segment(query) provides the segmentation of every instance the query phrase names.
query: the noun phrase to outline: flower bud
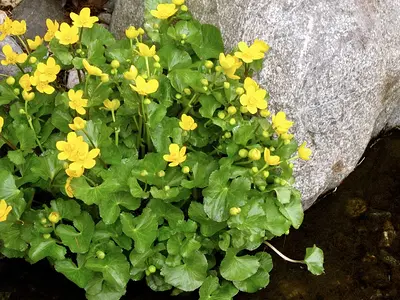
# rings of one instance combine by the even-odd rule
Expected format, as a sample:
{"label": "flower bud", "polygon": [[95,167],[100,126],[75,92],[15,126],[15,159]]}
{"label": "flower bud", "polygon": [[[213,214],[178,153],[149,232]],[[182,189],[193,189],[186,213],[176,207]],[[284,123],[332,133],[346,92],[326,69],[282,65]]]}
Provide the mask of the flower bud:
{"label": "flower bud", "polygon": [[244,90],[242,87],[238,87],[238,89],[237,87],[235,91],[236,93],[236,94],[240,96],[240,95],[244,94],[245,91]]}
{"label": "flower bud", "polygon": [[82,56],[80,57],[84,57],[86,54],[83,50],[80,55]]}
{"label": "flower bud", "polygon": [[182,95],[178,93],[175,95],[176,99],[178,99],[178,100],[182,98]]}
{"label": "flower bud", "polygon": [[236,120],[233,118],[232,118],[229,120],[229,124],[233,126],[234,125],[236,124]]}
{"label": "flower bud", "polygon": [[187,37],[187,35],[186,34],[182,34],[180,35],[181,39],[186,39]]}
{"label": "flower bud", "polygon": [[241,208],[239,207],[233,207],[231,208],[230,208],[229,212],[231,216],[235,216],[239,214],[241,212]]}
{"label": "flower bud", "polygon": [[157,69],[161,68],[161,64],[157,62],[156,61],[153,65],[153,67]]}
{"label": "flower bud", "polygon": [[280,184],[281,183],[281,179],[279,178],[275,178],[274,181],[275,184]]}
{"label": "flower bud", "polygon": [[103,252],[104,251],[98,250],[96,253],[97,258],[102,259],[106,258],[105,257],[105,253]]}
{"label": "flower bud", "polygon": [[83,50],[79,48],[76,50],[77,55],[78,54],[81,54]]}
{"label": "flower bud", "polygon": [[222,70],[223,70],[221,66],[216,66],[215,69],[216,72],[222,72]]}
{"label": "flower bud", "polygon": [[43,238],[47,240],[48,239],[52,236],[48,233],[44,234],[43,233]]}
{"label": "flower bud", "polygon": [[158,55],[154,55],[153,58],[156,62],[159,62],[160,61],[160,57]]}
{"label": "flower bud", "polygon": [[264,110],[260,110],[260,115],[263,117],[268,117],[270,115],[270,111],[265,109]]}
{"label": "flower bud", "polygon": [[248,154],[249,159],[254,161],[262,159],[261,158],[261,154],[260,150],[256,149],[258,148],[254,148],[250,150]]}
{"label": "flower bud", "polygon": [[189,96],[190,94],[191,96],[191,90],[188,88],[186,88],[183,90],[185,94]]}
{"label": "flower bud", "polygon": [[263,171],[263,174],[264,178],[268,178],[269,176],[269,171]]}
{"label": "flower bud", "polygon": [[237,112],[237,110],[235,106],[230,106],[229,108],[228,106],[227,112],[228,110],[228,114],[233,115]]}
{"label": "flower bud", "polygon": [[275,148],[272,146],[269,148],[271,152],[275,151]]}
{"label": "flower bud", "polygon": [[217,118],[224,119],[226,115],[225,116],[225,112],[221,111],[219,111],[217,115],[219,117]]}
{"label": "flower bud", "polygon": [[185,1],[186,0],[172,0],[172,3],[178,6],[181,5],[183,5]]}
{"label": "flower bud", "polygon": [[291,141],[289,140],[284,140],[284,145],[286,145],[290,144]]}
{"label": "flower bud", "polygon": [[224,86],[225,89],[229,89],[230,87],[230,83],[228,82],[224,82],[223,86]]}
{"label": "flower bud", "polygon": [[156,268],[154,265],[152,265],[148,267],[148,271],[151,273],[155,273],[157,269]]}
{"label": "flower bud", "polygon": [[145,98],[143,102],[146,106],[147,105],[151,104],[151,100],[149,98]]}
{"label": "flower bud", "polygon": [[251,170],[253,173],[257,173],[259,171],[258,167],[252,167]]}
{"label": "flower bud", "polygon": [[66,162],[63,163],[63,168],[66,169],[70,168],[69,167],[69,164]]}
{"label": "flower bud", "polygon": [[115,69],[113,69],[109,72],[113,75],[114,75],[118,73],[119,72]]}
{"label": "flower bud", "polygon": [[47,219],[43,217],[43,218],[40,219],[40,223],[43,225],[47,223]]}
{"label": "flower bud", "polygon": [[208,87],[207,86],[203,86],[203,89],[206,93],[208,91]]}
{"label": "flower bud", "polygon": [[157,173],[158,177],[164,177],[165,175],[165,171],[162,170]]}
{"label": "flower bud", "polygon": [[188,7],[186,5],[182,5],[181,8],[181,9],[183,12],[187,12],[188,11]]}
{"label": "flower bud", "polygon": [[281,178],[280,184],[282,185],[286,185],[287,184],[286,180],[282,179]]}
{"label": "flower bud", "polygon": [[232,137],[232,136],[231,132],[226,132],[224,135],[225,138],[228,139]]}
{"label": "flower bud", "polygon": [[57,212],[51,212],[48,217],[49,221],[54,224],[58,223],[61,219],[61,217],[59,213]]}
{"label": "flower bud", "polygon": [[11,76],[6,79],[6,83],[9,85],[13,85],[15,82],[15,78]]}
{"label": "flower bud", "polygon": [[208,80],[206,79],[201,79],[201,84],[205,86],[208,86],[209,84]]}
{"label": "flower bud", "polygon": [[185,40],[181,40],[180,42],[183,46],[185,44]]}
{"label": "flower bud", "polygon": [[28,92],[24,90],[22,93],[22,96],[25,101],[30,101],[34,99],[35,97],[35,93],[33,92]]}
{"label": "flower bud", "polygon": [[264,191],[266,188],[266,186],[265,185],[262,185],[258,186],[258,188],[260,191]]}
{"label": "flower bud", "polygon": [[208,69],[212,69],[214,65],[212,61],[208,60],[206,62],[205,60],[204,66]]}
{"label": "flower bud", "polygon": [[186,166],[185,165],[182,169],[182,171],[184,174],[188,174],[190,171],[190,167]]}
{"label": "flower bud", "polygon": [[165,187],[164,185],[164,191],[169,191],[170,190],[170,186],[166,185]]}
{"label": "flower bud", "polygon": [[150,276],[151,274],[149,270],[147,268],[145,271],[146,276]]}
{"label": "flower bud", "polygon": [[107,74],[102,74],[100,78],[101,80],[101,82],[106,83],[109,81],[109,75]]}
{"label": "flower bud", "polygon": [[151,26],[155,29],[159,29],[159,24],[155,23]]}
{"label": "flower bud", "polygon": [[246,158],[248,155],[248,150],[246,149],[240,149],[238,153],[241,158]]}
{"label": "flower bud", "polygon": [[144,177],[148,175],[148,172],[146,170],[142,170],[140,173],[141,176]]}
{"label": "flower bud", "polygon": [[262,133],[263,137],[268,138],[270,137],[270,135],[268,131],[264,130]]}
{"label": "flower bud", "polygon": [[23,115],[26,114],[25,110],[21,108],[20,110],[19,108],[19,114]]}
{"label": "flower bud", "polygon": [[143,35],[145,33],[143,28],[138,28],[138,31],[140,35]]}
{"label": "flower bud", "polygon": [[20,93],[20,89],[16,88],[13,90],[13,91],[15,95],[19,95]]}
{"label": "flower bud", "polygon": [[290,163],[289,166],[289,168],[293,169],[294,168],[294,164],[292,163]]}
{"label": "flower bud", "polygon": [[246,107],[242,106],[240,107],[240,111],[243,115],[244,114],[248,112],[248,109]]}

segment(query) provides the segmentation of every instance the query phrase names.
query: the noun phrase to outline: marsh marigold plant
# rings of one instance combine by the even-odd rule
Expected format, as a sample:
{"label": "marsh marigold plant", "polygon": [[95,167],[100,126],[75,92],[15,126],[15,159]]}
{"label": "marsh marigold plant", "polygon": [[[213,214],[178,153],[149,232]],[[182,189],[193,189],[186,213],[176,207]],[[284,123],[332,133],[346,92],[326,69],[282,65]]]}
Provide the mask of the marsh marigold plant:
{"label": "marsh marigold plant", "polygon": [[[153,291],[171,291],[173,295],[199,290],[199,299],[232,299],[239,291],[253,293],[269,284],[272,261],[269,251],[279,251],[272,246],[274,237],[287,234],[301,225],[303,216],[300,193],[294,188],[293,170],[297,160],[302,163],[312,158],[312,151],[303,143],[299,146],[291,131],[296,124],[284,112],[268,107],[268,91],[252,78],[268,57],[269,46],[262,40],[240,42],[230,54],[225,51],[220,31],[214,26],[200,23],[193,18],[184,0],[162,1],[145,1],[146,8],[144,28],[129,27],[120,41],[98,23],[87,7],[79,13],[71,13],[71,23],[43,20],[48,28],[45,35],[26,40],[25,33],[30,24],[7,18],[0,26],[0,41],[9,35],[17,38],[26,49],[19,54],[6,44],[1,50],[1,64],[16,66],[19,71],[14,77],[1,73],[0,90],[0,253],[9,258],[26,258],[31,264],[46,259],[55,269],[86,291],[87,299],[121,299],[129,281],[145,280]],[[315,275],[323,273],[323,252],[311,244],[301,262]],[[80,81],[72,88],[66,88],[66,76],[73,68]]]}

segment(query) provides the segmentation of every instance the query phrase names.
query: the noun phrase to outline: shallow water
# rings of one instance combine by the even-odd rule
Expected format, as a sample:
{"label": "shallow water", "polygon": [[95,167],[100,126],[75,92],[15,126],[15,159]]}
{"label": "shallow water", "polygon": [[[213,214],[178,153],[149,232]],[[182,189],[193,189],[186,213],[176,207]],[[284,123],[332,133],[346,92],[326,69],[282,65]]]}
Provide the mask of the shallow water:
{"label": "shallow water", "polygon": [[[239,294],[236,299],[330,300],[343,299],[357,300],[370,299],[400,299],[400,131],[396,130],[369,145],[363,163],[332,193],[321,199],[306,212],[304,222],[299,230],[293,230],[288,236],[273,240],[272,244],[292,259],[303,259],[305,247],[311,247],[315,243],[325,251],[325,275],[313,276],[300,265],[287,263],[267,249],[273,256],[274,268],[271,274],[271,283],[267,288],[255,294]],[[1,259],[0,264],[0,299],[76,299],[85,299],[84,292],[52,269],[46,261],[31,266],[22,260],[9,260]],[[124,299],[167,299],[172,298],[166,293],[152,293],[144,284],[131,282],[128,287],[128,291]],[[197,294],[181,295],[176,299],[198,299]]]}

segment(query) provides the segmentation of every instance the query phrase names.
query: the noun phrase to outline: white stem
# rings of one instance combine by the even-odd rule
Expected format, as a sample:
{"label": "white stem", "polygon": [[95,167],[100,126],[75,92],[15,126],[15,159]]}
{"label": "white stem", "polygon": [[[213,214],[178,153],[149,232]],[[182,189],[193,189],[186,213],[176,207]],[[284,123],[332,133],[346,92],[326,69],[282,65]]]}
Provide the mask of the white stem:
{"label": "white stem", "polygon": [[265,241],[263,242],[268,246],[277,254],[282,258],[287,261],[294,263],[297,263],[304,264],[304,261],[296,260],[291,259],[286,256],[283,254],[272,245],[269,242]]}

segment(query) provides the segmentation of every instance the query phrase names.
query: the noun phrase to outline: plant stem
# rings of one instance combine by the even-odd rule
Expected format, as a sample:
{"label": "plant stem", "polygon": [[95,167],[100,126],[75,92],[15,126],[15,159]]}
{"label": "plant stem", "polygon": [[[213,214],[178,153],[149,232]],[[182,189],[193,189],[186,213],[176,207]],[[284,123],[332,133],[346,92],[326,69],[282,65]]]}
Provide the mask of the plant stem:
{"label": "plant stem", "polygon": [[88,97],[87,91],[89,78],[90,78],[90,74],[88,74],[86,78],[85,85],[85,93],[84,94]]}
{"label": "plant stem", "polygon": [[0,133],[0,137],[11,149],[16,150],[17,150],[17,147],[13,144]]}
{"label": "plant stem", "polygon": [[76,72],[77,70],[78,80],[79,78],[79,83],[82,83],[82,76],[80,72],[81,71],[77,69]]}
{"label": "plant stem", "polygon": [[2,74],[0,72],[0,76],[7,77],[7,78],[11,76],[10,75]]}
{"label": "plant stem", "polygon": [[79,41],[78,41],[80,48],[81,50],[82,48],[82,42],[81,44],[82,38],[84,27],[82,27],[80,31],[79,37]]}
{"label": "plant stem", "polygon": [[119,137],[120,129],[121,128],[117,127],[115,129],[114,127],[115,133],[115,144],[118,148],[119,141]]}
{"label": "plant stem", "polygon": [[28,123],[34,134],[35,139],[37,144],[39,147],[42,153],[44,152],[44,149],[40,141],[39,140],[34,128],[32,121],[32,117],[28,114],[28,101],[25,100],[25,112],[27,119]]}
{"label": "plant stem", "polygon": [[290,258],[289,258],[283,254],[267,241],[264,241],[264,245],[265,244],[268,246],[277,254],[283,259],[289,262],[302,264],[306,264],[304,263],[306,262],[298,260],[294,260]]}
{"label": "plant stem", "polygon": [[92,180],[86,176],[84,175],[81,176],[83,177],[93,186],[97,186],[97,184]]}
{"label": "plant stem", "polygon": [[20,69],[23,74],[25,74],[25,71],[24,70],[19,63],[16,63],[17,67]]}
{"label": "plant stem", "polygon": [[149,62],[147,55],[145,58],[146,63],[147,73],[148,77],[150,77],[150,73]]}
{"label": "plant stem", "polygon": [[193,106],[197,100],[198,96],[197,94],[194,94],[190,101],[189,102],[186,108],[182,111],[181,115],[184,114],[186,114]]}
{"label": "plant stem", "polygon": [[28,54],[29,56],[30,52],[30,51],[26,44],[20,36],[17,36],[17,37],[24,47]]}

